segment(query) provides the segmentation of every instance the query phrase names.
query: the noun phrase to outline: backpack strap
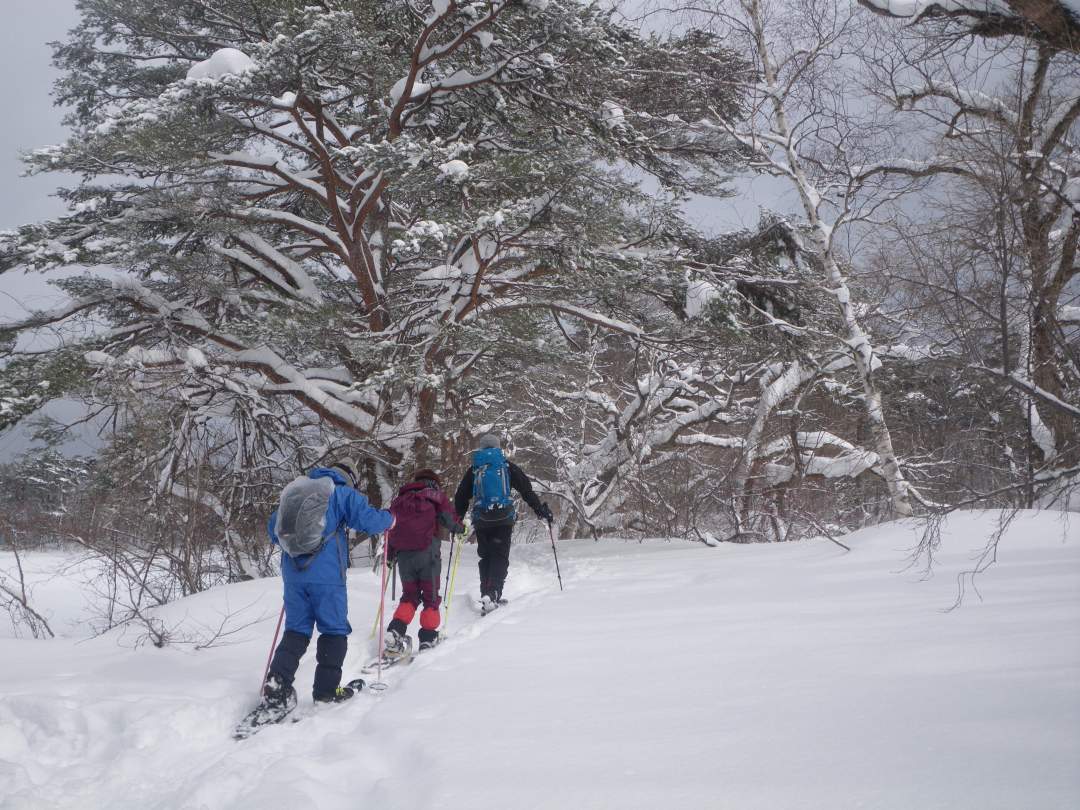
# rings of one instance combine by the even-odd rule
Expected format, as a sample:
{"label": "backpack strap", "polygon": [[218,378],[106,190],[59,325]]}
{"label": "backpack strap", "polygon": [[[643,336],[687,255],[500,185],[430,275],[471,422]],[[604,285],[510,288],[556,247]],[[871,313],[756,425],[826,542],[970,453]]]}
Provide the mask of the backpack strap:
{"label": "backpack strap", "polygon": [[475,455],[473,456],[471,467],[473,475],[472,496],[472,501],[475,506],[481,500],[482,492],[482,474],[483,466],[478,461]]}

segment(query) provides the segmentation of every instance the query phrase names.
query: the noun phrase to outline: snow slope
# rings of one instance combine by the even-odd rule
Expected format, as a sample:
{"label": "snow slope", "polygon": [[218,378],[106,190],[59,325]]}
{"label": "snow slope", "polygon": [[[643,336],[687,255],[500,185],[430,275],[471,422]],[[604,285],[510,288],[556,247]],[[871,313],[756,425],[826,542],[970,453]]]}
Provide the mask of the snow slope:
{"label": "snow slope", "polygon": [[[548,546],[516,546],[507,590],[514,602],[487,618],[477,617],[463,591],[475,591],[474,551],[465,552],[446,644],[387,675],[388,691],[362,694],[345,706],[314,708],[306,694],[314,663],[311,652],[300,670],[301,720],[236,744],[229,731],[254,699],[280,603],[279,582],[271,579],[226,587],[168,606],[165,619],[208,627],[239,611],[234,623],[261,620],[210,649],[137,647],[132,632],[82,641],[59,613],[79,605],[54,582],[41,596],[43,606],[58,605],[52,622],[76,635],[51,641],[0,638],[0,808],[11,808],[350,808],[668,808],[920,808],[1080,808],[1080,523],[1052,514],[1025,513],[1009,528],[996,563],[955,611],[956,580],[996,524],[996,512],[952,517],[931,579],[904,567],[918,535],[912,524],[891,524],[848,536],[849,554],[823,539],[796,544],[709,547],[678,542],[573,542],[559,545],[566,592],[557,591]],[[371,624],[378,583],[367,569],[349,575],[354,633],[347,674],[360,666]]]}

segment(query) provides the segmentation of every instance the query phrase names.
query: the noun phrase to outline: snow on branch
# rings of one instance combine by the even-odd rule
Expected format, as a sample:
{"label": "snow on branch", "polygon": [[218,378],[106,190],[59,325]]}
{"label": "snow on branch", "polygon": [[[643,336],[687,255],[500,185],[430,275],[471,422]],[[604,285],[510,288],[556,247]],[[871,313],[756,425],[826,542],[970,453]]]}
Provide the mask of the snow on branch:
{"label": "snow on branch", "polygon": [[339,235],[329,228],[287,211],[260,207],[242,208],[237,207],[230,210],[230,215],[237,220],[278,225],[300,231],[319,240],[340,257],[343,261],[348,262],[350,256],[349,251]]}
{"label": "snow on branch", "polygon": [[[789,465],[768,462],[765,467],[766,478],[772,486],[789,481],[800,469],[803,476],[819,476],[827,478],[854,478],[879,466],[880,458],[877,453],[857,447],[849,442],[827,431],[797,432],[794,447],[792,437],[783,437],[770,443],[763,448],[760,454],[763,458],[790,452],[798,453],[799,465]],[[833,448],[841,450],[837,455],[822,455],[818,452],[825,448]]]}
{"label": "snow on branch", "polygon": [[856,183],[864,183],[876,176],[903,176],[915,179],[931,177],[942,174],[949,174],[976,179],[977,173],[957,163],[953,163],[946,159],[938,159],[927,161],[918,161],[903,159],[892,159],[871,164],[849,167],[849,178]]}
{"label": "snow on branch", "polygon": [[110,296],[87,296],[72,301],[68,303],[50,310],[35,311],[23,319],[18,321],[0,322],[0,334],[11,333],[33,328],[57,324],[79,313],[92,308],[108,300]]}
{"label": "snow on branch", "polygon": [[187,73],[187,80],[216,80],[228,75],[241,75],[255,70],[259,67],[247,54],[235,48],[228,47],[219,49],[208,58],[191,66]]}
{"label": "snow on branch", "polygon": [[1015,373],[1007,373],[1000,369],[975,365],[974,369],[994,376],[1040,400],[1053,408],[1076,419],[1080,419],[1080,408],[1062,400]]}
{"label": "snow on branch", "polygon": [[1067,51],[1080,52],[1080,6],[1071,0],[858,0],[862,6],[881,15],[910,20],[915,24],[937,19],[955,21],[964,25],[968,34],[990,38],[1014,36],[1044,41],[1053,47]]}
{"label": "snow on branch", "polygon": [[614,331],[640,338],[646,338],[645,333],[638,327],[632,324],[603,315],[595,311],[564,301],[516,301],[512,302],[495,302],[481,308],[473,317],[483,314],[489,314],[500,313],[523,309],[550,309]]}
{"label": "snow on branch", "polygon": [[1017,127],[1019,119],[1014,106],[999,98],[949,82],[929,78],[923,85],[897,88],[896,103],[901,109],[906,105],[910,107],[925,99],[934,98],[950,101],[967,114],[987,119],[1006,127]]}
{"label": "snow on branch", "polygon": [[235,259],[283,291],[314,304],[322,304],[322,295],[305,270],[296,262],[284,254],[256,233],[249,230],[235,235],[235,240],[250,252],[215,247],[215,252]]}
{"label": "snow on branch", "polygon": [[699,433],[687,433],[678,436],[675,443],[681,446],[706,446],[729,449],[742,449],[745,440],[739,437],[725,436],[714,436],[709,434]]}
{"label": "snow on branch", "polygon": [[456,4],[450,4],[443,8],[441,3],[425,21],[423,29],[417,37],[411,53],[409,72],[394,85],[391,94],[392,108],[389,116],[390,138],[395,139],[400,136],[410,115],[430,97],[433,89],[419,80],[422,72],[436,61],[454,54],[475,35],[492,25],[512,3],[505,0],[495,0],[485,13],[442,45],[432,45],[432,40],[438,30],[456,8]]}

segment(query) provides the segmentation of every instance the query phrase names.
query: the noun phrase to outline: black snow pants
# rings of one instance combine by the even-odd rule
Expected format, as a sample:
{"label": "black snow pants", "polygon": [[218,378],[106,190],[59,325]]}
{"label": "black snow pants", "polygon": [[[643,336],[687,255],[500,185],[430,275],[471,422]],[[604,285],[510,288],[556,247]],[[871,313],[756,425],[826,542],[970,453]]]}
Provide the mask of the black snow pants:
{"label": "black snow pants", "polygon": [[497,601],[502,593],[509,566],[509,556],[513,523],[499,526],[476,528],[477,545],[479,560],[479,571],[481,590],[481,596],[488,596]]}
{"label": "black snow pants", "polygon": [[[347,649],[347,637],[339,635],[320,635],[317,641],[316,667],[313,685],[313,695],[316,699],[331,697],[340,683],[342,676],[342,667]],[[275,652],[269,671],[276,675],[285,683],[291,685],[293,681],[301,659],[310,643],[310,638],[294,631],[286,630]]]}

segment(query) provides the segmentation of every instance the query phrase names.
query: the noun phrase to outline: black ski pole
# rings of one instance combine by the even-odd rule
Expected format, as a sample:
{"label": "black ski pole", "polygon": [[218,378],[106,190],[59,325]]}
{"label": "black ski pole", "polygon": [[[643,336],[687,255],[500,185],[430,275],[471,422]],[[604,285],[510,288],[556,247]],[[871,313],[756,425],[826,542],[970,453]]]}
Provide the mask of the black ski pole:
{"label": "black ski pole", "polygon": [[454,557],[456,535],[453,533],[450,534],[451,548],[447,564],[446,575],[446,580],[444,585],[443,594],[444,595],[448,594],[449,583],[451,570]]}
{"label": "black ski pole", "polygon": [[563,591],[563,573],[558,570],[558,553],[555,549],[555,531],[551,526],[551,521],[548,521],[548,535],[551,539],[551,553],[555,555],[555,576],[558,577],[558,590]]}

